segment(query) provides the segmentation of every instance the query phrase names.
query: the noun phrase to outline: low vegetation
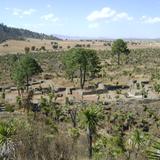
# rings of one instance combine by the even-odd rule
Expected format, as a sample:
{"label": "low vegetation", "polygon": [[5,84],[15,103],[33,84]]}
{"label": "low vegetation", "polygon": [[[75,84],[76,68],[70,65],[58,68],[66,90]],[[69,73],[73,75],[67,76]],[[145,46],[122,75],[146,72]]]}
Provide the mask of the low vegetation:
{"label": "low vegetation", "polygon": [[37,47],[34,46],[24,54],[20,54],[0,56],[0,116],[1,120],[0,125],[0,159],[13,160],[82,160],[90,159],[97,160],[109,159],[110,160],[142,160],[151,159],[158,160],[160,149],[159,145],[160,115],[159,97],[160,89],[159,67],[160,61],[160,49],[155,49],[151,48],[145,49],[128,49],[127,43],[122,40],[118,40],[107,45],[112,45],[112,50],[98,51],[92,49],[88,46],[77,46],[73,48],[68,47],[68,51],[63,51],[63,47],[59,51],[60,46],[56,43],[52,42],[54,51],[50,52],[46,51],[43,46],[41,51],[34,52]]}

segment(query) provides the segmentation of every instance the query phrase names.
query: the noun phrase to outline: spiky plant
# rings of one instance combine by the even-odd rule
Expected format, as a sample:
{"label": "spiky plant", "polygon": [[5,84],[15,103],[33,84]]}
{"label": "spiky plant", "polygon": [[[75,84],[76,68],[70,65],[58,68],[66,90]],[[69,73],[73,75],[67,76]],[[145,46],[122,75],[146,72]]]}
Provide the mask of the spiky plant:
{"label": "spiky plant", "polygon": [[14,149],[14,147],[13,143],[12,138],[15,133],[16,130],[14,125],[12,121],[8,121],[10,122],[0,122],[0,158],[7,159],[12,153]]}
{"label": "spiky plant", "polygon": [[104,117],[103,111],[101,106],[89,105],[91,106],[86,106],[86,107],[82,112],[82,116],[81,121],[82,119],[82,124],[83,124],[87,131],[88,145],[88,154],[90,159],[92,158],[92,154],[93,146],[92,148],[93,139],[93,135],[97,134],[96,133],[97,126],[98,126],[102,119],[103,121]]}
{"label": "spiky plant", "polygon": [[153,160],[160,160],[160,140],[155,141],[154,139],[151,149],[148,151],[147,150],[148,159]]}

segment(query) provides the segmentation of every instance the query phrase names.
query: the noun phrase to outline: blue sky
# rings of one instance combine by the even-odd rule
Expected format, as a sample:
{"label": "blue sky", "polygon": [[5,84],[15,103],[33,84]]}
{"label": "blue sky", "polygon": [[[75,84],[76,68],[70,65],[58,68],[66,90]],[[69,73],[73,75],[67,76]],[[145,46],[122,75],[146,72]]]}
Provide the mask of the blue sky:
{"label": "blue sky", "polygon": [[1,1],[0,8],[0,22],[10,26],[29,29],[34,31],[41,32],[49,34],[56,34],[72,36],[94,37],[117,38],[160,38],[160,1],[158,0],[93,0],[30,0],[25,1],[20,0],[7,0]]}

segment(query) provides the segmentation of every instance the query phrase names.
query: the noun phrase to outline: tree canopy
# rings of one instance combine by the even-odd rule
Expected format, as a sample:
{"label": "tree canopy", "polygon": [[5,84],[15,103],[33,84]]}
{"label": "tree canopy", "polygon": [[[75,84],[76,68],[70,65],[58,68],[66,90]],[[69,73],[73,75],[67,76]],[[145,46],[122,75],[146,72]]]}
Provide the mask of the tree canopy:
{"label": "tree canopy", "polygon": [[95,50],[86,49],[80,48],[75,48],[70,50],[63,56],[62,63],[63,61],[65,71],[68,77],[73,80],[74,76],[77,75],[79,76],[80,80],[80,85],[82,90],[85,84],[87,74],[90,77],[96,76],[94,75],[99,72],[101,67],[100,66],[100,62]]}
{"label": "tree canopy", "polygon": [[18,88],[20,88],[24,86],[25,83],[27,86],[27,91],[28,89],[29,79],[34,75],[38,74],[43,71],[42,70],[42,69],[38,63],[35,59],[27,55],[24,56],[20,58],[20,59],[16,61],[13,67],[11,76],[12,78],[15,82]]}
{"label": "tree canopy", "polygon": [[115,40],[112,46],[112,53],[118,56],[118,61],[117,62],[119,66],[120,63],[120,55],[123,53],[127,55],[128,55],[130,51],[129,50],[127,46],[127,43],[125,42],[121,39],[117,39],[116,42]]}

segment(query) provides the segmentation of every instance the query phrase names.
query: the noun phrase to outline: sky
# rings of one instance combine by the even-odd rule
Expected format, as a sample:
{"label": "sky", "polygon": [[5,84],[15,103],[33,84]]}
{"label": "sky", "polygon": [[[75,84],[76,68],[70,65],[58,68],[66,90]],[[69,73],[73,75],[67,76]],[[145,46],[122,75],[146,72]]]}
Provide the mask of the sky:
{"label": "sky", "polygon": [[5,0],[1,0],[0,5],[0,23],[3,23],[9,26],[28,29],[34,31],[42,33],[64,35],[71,36],[89,37],[98,38],[160,38],[160,0]]}

